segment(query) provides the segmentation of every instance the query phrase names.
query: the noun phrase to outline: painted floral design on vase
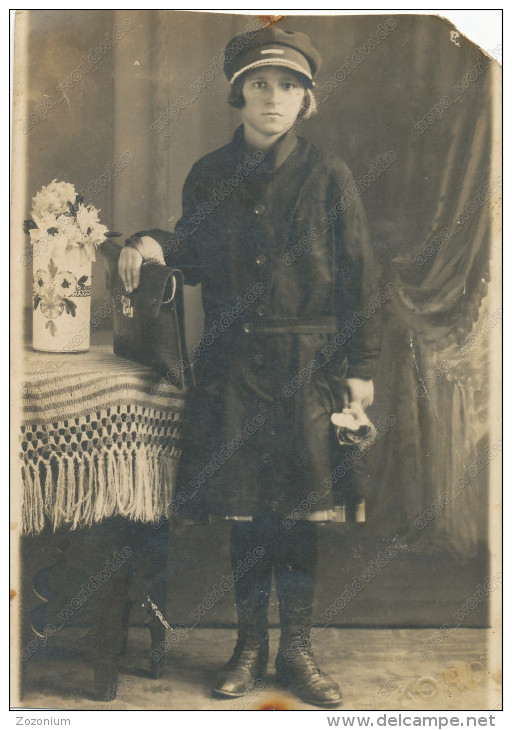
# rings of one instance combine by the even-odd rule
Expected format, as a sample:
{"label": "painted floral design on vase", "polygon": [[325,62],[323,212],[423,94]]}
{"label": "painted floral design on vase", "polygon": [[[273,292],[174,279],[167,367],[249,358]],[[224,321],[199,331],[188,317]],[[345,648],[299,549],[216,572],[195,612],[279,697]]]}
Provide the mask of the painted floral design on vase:
{"label": "painted floral design on vase", "polygon": [[48,260],[46,269],[37,268],[42,262],[34,258],[33,293],[33,346],[34,350],[57,352],[82,352],[88,350],[90,343],[91,275],[92,263],[86,261],[73,271],[59,269],[53,259]]}

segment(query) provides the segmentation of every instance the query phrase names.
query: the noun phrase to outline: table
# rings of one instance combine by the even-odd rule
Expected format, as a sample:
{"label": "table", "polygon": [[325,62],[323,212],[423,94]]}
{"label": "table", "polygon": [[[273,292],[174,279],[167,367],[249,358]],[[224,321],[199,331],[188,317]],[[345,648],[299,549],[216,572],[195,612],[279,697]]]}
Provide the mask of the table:
{"label": "table", "polygon": [[116,515],[146,522],[156,521],[168,515],[180,453],[180,432],[186,393],[165,383],[151,368],[115,356],[109,346],[96,346],[82,354],[51,354],[25,350],[25,375],[21,393],[21,463],[23,498],[22,513],[23,533],[36,534],[49,522],[55,530],[65,524],[72,529],[90,525]]}
{"label": "table", "polygon": [[[150,368],[113,355],[111,346],[92,346],[88,353],[50,354],[25,348],[20,420],[23,557],[21,668],[23,672],[45,646],[62,638],[64,627],[77,624],[88,627],[76,643],[76,650],[86,650],[94,667],[96,699],[114,699],[117,680],[117,660],[125,643],[130,606],[141,599],[146,590],[165,612],[167,573],[167,540],[169,512],[181,450],[180,439],[186,392],[170,385]],[[149,623],[153,648],[165,637],[163,627],[153,618]],[[152,663],[152,676],[162,676],[162,663]],[[108,566],[108,579],[102,580]]]}

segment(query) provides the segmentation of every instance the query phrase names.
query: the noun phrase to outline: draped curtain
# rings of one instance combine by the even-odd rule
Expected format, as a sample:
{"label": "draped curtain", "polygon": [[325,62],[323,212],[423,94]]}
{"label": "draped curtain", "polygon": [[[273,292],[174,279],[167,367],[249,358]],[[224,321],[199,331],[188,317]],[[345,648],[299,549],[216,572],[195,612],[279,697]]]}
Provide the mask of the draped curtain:
{"label": "draped curtain", "polygon": [[491,271],[491,253],[499,261],[498,227],[501,193],[500,168],[492,162],[498,72],[494,62],[461,37],[458,45],[448,41],[448,27],[425,19],[413,20],[414,38],[406,62],[419,87],[408,108],[427,123],[409,130],[401,149],[403,164],[389,181],[386,198],[393,196],[396,218],[389,228],[389,256],[384,263],[385,277],[397,284],[397,292],[386,315],[385,348],[381,362],[380,392],[389,394],[389,404],[399,423],[372,462],[375,512],[386,525],[391,516],[414,550],[441,549],[461,558],[471,557],[486,545],[490,517],[497,529],[499,514],[489,514],[489,466],[501,457],[496,391],[490,388],[490,367],[497,367],[496,335],[501,323],[498,268]]}
{"label": "draped curtain", "polygon": [[[376,35],[389,16],[295,17],[282,21],[283,27],[309,32],[325,59],[315,88],[321,112],[299,132],[344,158],[358,181],[379,157],[392,150],[397,160],[362,193],[383,284],[395,283],[397,290],[384,307],[383,351],[376,379],[376,400],[370,415],[377,422],[393,414],[397,423],[373,446],[359,472],[367,492],[367,534],[400,535],[412,550],[442,549],[466,557],[485,547],[488,532],[489,466],[499,459],[500,443],[488,425],[497,415],[489,412],[490,341],[500,327],[498,249],[491,251],[497,239],[501,182],[499,167],[495,166],[500,72],[498,64],[439,17],[413,15],[392,17],[396,27],[383,39]],[[222,49],[233,34],[256,27],[256,17],[143,10],[129,42],[116,47],[116,147],[121,150],[123,138],[141,149],[136,174],[144,181],[143,200],[133,199],[133,178],[118,181],[131,190],[116,190],[116,214],[125,231],[155,226],[170,229],[180,215],[180,194],[185,175],[199,157],[227,142],[238,123],[237,112],[226,105],[227,85],[222,72]],[[200,336],[202,323],[199,293],[187,291],[187,326],[190,345]],[[359,48],[366,48],[342,79],[338,72]],[[143,110],[144,124],[127,117],[132,109]],[[148,129],[155,119],[165,124],[159,134]],[[187,103],[177,111],[176,101],[181,98]],[[144,72],[133,65],[143,60]]]}

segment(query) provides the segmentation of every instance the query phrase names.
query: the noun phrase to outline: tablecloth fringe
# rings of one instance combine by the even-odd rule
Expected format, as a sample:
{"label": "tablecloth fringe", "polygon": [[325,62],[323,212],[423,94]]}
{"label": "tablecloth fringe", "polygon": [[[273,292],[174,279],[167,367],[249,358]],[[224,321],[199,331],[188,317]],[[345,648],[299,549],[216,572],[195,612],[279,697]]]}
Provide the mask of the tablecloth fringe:
{"label": "tablecloth fringe", "polygon": [[142,444],[137,448],[128,450],[108,449],[94,456],[83,453],[79,459],[66,455],[53,455],[50,460],[42,458],[22,463],[23,502],[22,519],[24,534],[34,534],[40,532],[46,524],[51,524],[54,529],[64,526],[73,529],[89,526],[106,518],[117,516],[148,522],[157,521],[170,515],[170,508],[179,460],[177,454],[162,454],[162,450]]}

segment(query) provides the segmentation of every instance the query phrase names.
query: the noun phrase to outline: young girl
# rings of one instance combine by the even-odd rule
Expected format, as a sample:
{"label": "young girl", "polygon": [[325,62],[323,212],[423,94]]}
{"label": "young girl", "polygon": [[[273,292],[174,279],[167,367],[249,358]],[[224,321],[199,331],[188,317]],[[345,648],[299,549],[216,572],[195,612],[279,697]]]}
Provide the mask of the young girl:
{"label": "young girl", "polygon": [[356,317],[372,294],[373,267],[364,212],[348,168],[335,154],[321,152],[294,132],[314,111],[313,80],[321,61],[308,36],[273,26],[234,38],[225,50],[225,73],[231,85],[229,102],[241,112],[242,122],[231,143],[201,159],[193,167],[183,186],[183,215],[172,234],[159,230],[143,231],[129,238],[120,258],[119,271],[127,290],[138,287],[141,263],[154,258],[182,270],[188,285],[201,283],[206,325],[196,370],[196,387],[191,395],[174,513],[198,520],[233,519],[231,545],[239,628],[236,648],[213,689],[218,697],[240,697],[264,674],[268,659],[267,611],[273,570],[280,607],[281,637],[276,663],[277,678],[306,702],[330,708],[342,702],[339,686],[317,666],[310,647],[317,537],[315,523],[340,519],[339,495],[323,483],[343,456],[333,435],[332,414],[355,402],[363,409],[373,402],[372,375],[380,344],[375,318]]}

